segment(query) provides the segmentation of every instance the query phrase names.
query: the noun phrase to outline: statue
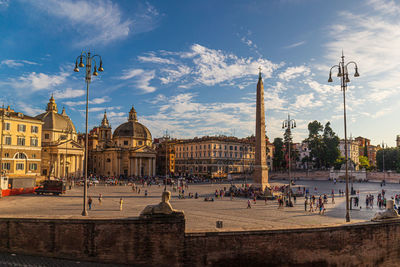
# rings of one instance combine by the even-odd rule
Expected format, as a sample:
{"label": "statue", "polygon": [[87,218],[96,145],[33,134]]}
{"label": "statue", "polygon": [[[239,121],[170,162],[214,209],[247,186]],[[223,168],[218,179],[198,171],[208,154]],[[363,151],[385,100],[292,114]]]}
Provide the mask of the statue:
{"label": "statue", "polygon": [[394,208],[394,201],[392,200],[388,200],[386,203],[386,210],[382,212],[377,212],[372,220],[373,221],[381,221],[387,219],[392,219],[399,218],[399,216],[397,212]]}
{"label": "statue", "polygon": [[156,215],[183,215],[184,213],[185,212],[173,209],[169,201],[171,197],[171,193],[168,191],[164,191],[162,194],[162,200],[159,204],[155,205],[150,205],[146,206],[144,210],[141,212],[140,217],[146,217]]}

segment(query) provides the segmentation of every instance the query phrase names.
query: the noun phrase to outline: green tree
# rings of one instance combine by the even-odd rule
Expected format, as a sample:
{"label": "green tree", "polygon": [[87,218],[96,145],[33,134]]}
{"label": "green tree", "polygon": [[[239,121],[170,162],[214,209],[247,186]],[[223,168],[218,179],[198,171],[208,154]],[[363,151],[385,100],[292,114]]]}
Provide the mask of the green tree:
{"label": "green tree", "polygon": [[343,164],[345,164],[345,158],[343,156],[339,156],[335,161],[333,165],[335,170],[340,170]]}
{"label": "green tree", "polygon": [[364,148],[364,153],[363,151],[364,155],[364,156],[368,157],[368,147],[366,146],[364,146],[363,150]]}
{"label": "green tree", "polygon": [[273,157],[273,162],[274,170],[281,170],[283,166],[284,162],[284,155],[283,146],[284,146],[282,138],[275,138],[273,142],[275,149]]}
{"label": "green tree", "polygon": [[321,155],[323,164],[326,168],[328,168],[332,167],[336,160],[340,155],[340,151],[338,147],[339,145],[340,139],[332,129],[330,126],[330,122],[327,122],[324,129],[323,138],[322,140],[323,144],[323,154]]}
{"label": "green tree", "polygon": [[385,171],[391,170],[394,171],[400,172],[400,148],[386,148],[378,151],[376,157],[377,164],[377,168],[381,171],[383,170],[383,157],[384,159],[384,163]]}
{"label": "green tree", "polygon": [[364,156],[359,156],[359,167],[362,168],[366,168],[364,169],[369,170],[370,168],[369,160],[368,157]]}
{"label": "green tree", "polygon": [[315,120],[315,121],[309,123],[308,125],[309,135],[307,139],[306,140],[308,144],[310,151],[310,157],[315,160],[314,161],[317,168],[321,168],[322,164],[323,149],[322,138],[320,132],[323,131],[323,125],[319,122]]}
{"label": "green tree", "polygon": [[284,133],[284,142],[285,152],[287,162],[285,161],[286,168],[288,168],[288,154],[289,150],[288,149],[290,145],[291,151],[290,155],[291,153],[292,166],[294,161],[295,162],[298,157],[298,154],[296,150],[293,146],[293,141],[292,134],[290,129],[286,128],[285,132]]}

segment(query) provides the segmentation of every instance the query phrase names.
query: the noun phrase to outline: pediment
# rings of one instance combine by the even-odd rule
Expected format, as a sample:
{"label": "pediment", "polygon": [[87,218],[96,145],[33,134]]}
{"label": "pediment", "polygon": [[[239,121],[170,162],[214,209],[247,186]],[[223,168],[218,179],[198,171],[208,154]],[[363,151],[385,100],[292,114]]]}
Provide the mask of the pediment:
{"label": "pediment", "polygon": [[57,148],[60,149],[84,149],[84,147],[80,144],[77,142],[73,140],[68,140],[61,142],[56,145]]}
{"label": "pediment", "polygon": [[147,146],[140,146],[142,147],[137,147],[133,149],[134,152],[141,153],[155,153],[157,152],[153,149]]}

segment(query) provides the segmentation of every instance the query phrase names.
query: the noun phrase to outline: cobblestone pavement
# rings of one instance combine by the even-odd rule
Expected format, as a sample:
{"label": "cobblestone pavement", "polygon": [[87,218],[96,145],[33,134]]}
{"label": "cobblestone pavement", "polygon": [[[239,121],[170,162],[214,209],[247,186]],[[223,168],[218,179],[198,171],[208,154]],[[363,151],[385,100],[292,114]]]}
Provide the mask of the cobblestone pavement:
{"label": "cobblestone pavement", "polygon": [[[345,223],[345,197],[336,196],[334,205],[330,199],[325,216],[304,211],[304,198],[297,198],[295,207],[279,209],[276,201],[257,201],[251,209],[247,209],[247,199],[239,198],[231,200],[229,198],[217,199],[213,202],[205,202],[203,197],[211,195],[217,189],[228,188],[230,184],[197,184],[189,186],[185,194],[199,192],[200,199],[177,199],[178,192],[172,192],[173,197],[171,203],[175,209],[184,210],[186,218],[186,231],[214,231],[274,229],[340,225]],[[138,216],[146,205],[159,203],[163,186],[140,187],[140,194],[133,192],[130,186],[98,186],[89,188],[89,194],[93,199],[93,205],[88,217],[81,217],[83,188],[81,186],[77,186],[62,196],[49,196],[23,195],[7,197],[0,199],[1,217],[33,217],[46,218],[50,217],[63,218],[125,218]],[[365,195],[371,193],[375,195],[382,190],[379,183],[355,183],[354,188],[360,191],[360,208],[351,211],[351,223],[356,223],[368,220],[378,211],[377,207],[370,209],[365,209]],[[318,187],[316,195],[327,193],[329,197],[333,188],[337,194],[339,189],[345,190],[345,183],[334,184],[330,181],[297,181],[297,186],[310,188],[311,193],[314,194],[314,188]],[[384,188],[387,192],[388,197],[400,192],[400,184],[387,184]],[[223,221],[223,229],[215,228],[217,219]],[[119,200],[121,196],[124,200],[123,211],[119,211]],[[282,184],[286,181],[277,181],[273,180],[270,184],[275,185]],[[99,204],[97,197],[101,193],[104,200]],[[146,189],[148,193],[148,197],[143,196]]]}
{"label": "cobblestone pavement", "polygon": [[73,266],[82,267],[109,267],[127,266],[125,265],[105,264],[90,262],[83,262],[50,258],[23,255],[6,253],[0,253],[0,266],[27,267],[75,267]]}

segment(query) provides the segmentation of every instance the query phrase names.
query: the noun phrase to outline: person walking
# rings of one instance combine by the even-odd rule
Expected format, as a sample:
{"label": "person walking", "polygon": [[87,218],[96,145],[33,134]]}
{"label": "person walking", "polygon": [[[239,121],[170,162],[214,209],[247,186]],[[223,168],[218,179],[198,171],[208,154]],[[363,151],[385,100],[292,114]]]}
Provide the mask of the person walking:
{"label": "person walking", "polygon": [[307,210],[308,203],[308,199],[306,196],[305,199],[304,206],[306,212]]}
{"label": "person walking", "polygon": [[102,203],[102,195],[100,192],[98,199],[99,205],[103,204]]}
{"label": "person walking", "polygon": [[250,208],[251,210],[251,202],[249,198],[247,204],[248,204],[247,207],[248,210]]}
{"label": "person walking", "polygon": [[92,198],[89,196],[88,202],[89,210],[91,210],[92,204]]}
{"label": "person walking", "polygon": [[123,200],[121,196],[119,203],[120,203],[120,211],[122,211],[123,205]]}

